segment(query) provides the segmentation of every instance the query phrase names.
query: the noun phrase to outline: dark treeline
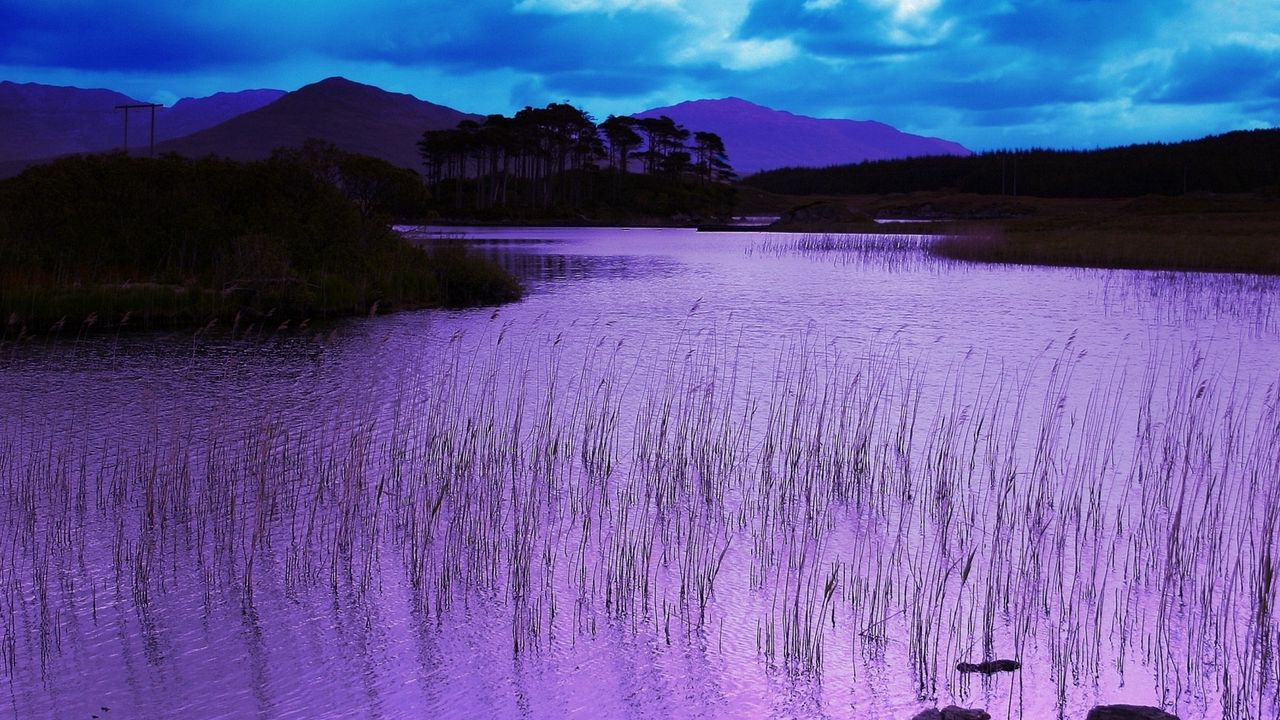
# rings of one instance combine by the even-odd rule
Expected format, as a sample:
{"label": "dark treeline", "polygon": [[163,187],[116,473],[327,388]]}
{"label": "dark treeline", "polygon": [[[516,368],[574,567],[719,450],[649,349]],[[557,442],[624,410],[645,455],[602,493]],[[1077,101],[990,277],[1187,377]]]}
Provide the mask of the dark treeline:
{"label": "dark treeline", "polygon": [[1280,185],[1280,129],[1233,132],[1192,141],[1170,144],[1150,144],[1089,151],[1030,150],[990,152],[967,157],[937,156],[873,162],[824,168],[788,168],[763,172],[746,178],[743,183],[772,192],[801,195],[819,194],[846,195],[930,191],[1087,198],[1134,197],[1149,194],[1173,195],[1198,192],[1229,193],[1249,192]]}
{"label": "dark treeline", "polygon": [[389,228],[390,216],[422,213],[429,199],[418,175],[378,159],[346,153],[322,142],[309,142],[304,148],[278,151],[270,160],[248,163],[213,158],[191,159],[170,155],[152,159],[116,154],[74,156],[32,168],[0,184],[0,309],[5,335],[46,329],[44,323],[82,323],[87,317],[102,325],[192,324],[231,318],[316,318],[407,306],[459,305],[518,297],[518,284],[496,267],[452,250],[433,256],[414,247]]}
{"label": "dark treeline", "polygon": [[547,217],[645,215],[657,217],[721,215],[732,210],[732,191],[725,183],[734,178],[722,141],[715,133],[690,131],[667,117],[639,119],[614,115],[599,124],[581,110],[568,104],[553,103],[543,108],[527,107],[511,117],[490,114],[483,122],[464,121],[455,129],[426,131],[419,146],[438,213],[498,217]]}

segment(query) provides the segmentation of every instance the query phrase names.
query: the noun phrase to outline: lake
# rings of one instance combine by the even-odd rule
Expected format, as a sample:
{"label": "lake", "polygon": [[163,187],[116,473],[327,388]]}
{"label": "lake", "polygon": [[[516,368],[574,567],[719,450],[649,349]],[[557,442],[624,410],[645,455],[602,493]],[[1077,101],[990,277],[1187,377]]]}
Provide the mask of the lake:
{"label": "lake", "polygon": [[[526,299],[508,306],[171,333],[63,333],[0,346],[0,666],[6,688],[0,715],[81,718],[720,717],[907,718],[935,704],[983,707],[996,718],[1081,718],[1096,703],[1161,704],[1185,718],[1273,718],[1279,713],[1280,641],[1272,557],[1280,540],[1280,282],[1247,276],[1013,267],[953,263],[928,256],[919,237],[702,233],[682,229],[402,228],[421,243],[466,241],[525,278]],[[958,673],[957,663],[1016,658],[1022,669],[988,676]]]}

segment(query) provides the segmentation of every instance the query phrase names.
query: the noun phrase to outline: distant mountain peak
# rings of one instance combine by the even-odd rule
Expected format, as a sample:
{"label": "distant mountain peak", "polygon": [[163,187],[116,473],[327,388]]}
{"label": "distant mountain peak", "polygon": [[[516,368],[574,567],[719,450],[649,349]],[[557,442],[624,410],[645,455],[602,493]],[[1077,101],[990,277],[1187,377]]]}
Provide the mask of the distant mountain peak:
{"label": "distant mountain peak", "polygon": [[815,167],[926,155],[970,155],[970,151],[959,144],[942,139],[909,134],[878,121],[816,118],[774,109],[737,97],[693,100],[640,112],[635,117],[655,117],[666,115],[689,129],[715,132],[724,140],[730,163],[740,175],[784,167]]}
{"label": "distant mountain peak", "polygon": [[378,157],[400,166],[417,170],[422,165],[416,144],[426,129],[454,128],[462,120],[476,117],[402,93],[397,93],[337,76],[306,85],[257,110],[234,117],[222,124],[166,144],[161,149],[188,155],[216,154],[243,160],[266,158],[276,147],[297,147],[311,137],[326,140],[344,150]]}
{"label": "distant mountain peak", "polygon": [[176,108],[180,106],[195,104],[211,101],[225,102],[238,98],[252,98],[275,99],[285,95],[285,91],[273,89],[248,89],[237,91],[221,91],[205,97],[183,97],[174,103],[170,108]]}

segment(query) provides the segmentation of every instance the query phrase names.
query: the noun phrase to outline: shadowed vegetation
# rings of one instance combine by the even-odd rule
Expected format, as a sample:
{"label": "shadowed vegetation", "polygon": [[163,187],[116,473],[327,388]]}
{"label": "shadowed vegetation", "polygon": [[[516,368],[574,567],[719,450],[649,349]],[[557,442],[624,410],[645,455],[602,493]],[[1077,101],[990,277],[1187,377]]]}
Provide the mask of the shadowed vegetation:
{"label": "shadowed vegetation", "polygon": [[[1131,199],[1034,198],[950,193],[915,193],[823,198],[788,210],[770,230],[805,234],[836,233],[885,236],[917,235],[919,245],[938,257],[981,262],[1080,267],[1280,274],[1280,198],[1266,189],[1255,193],[1226,195],[1195,193],[1182,196],[1149,195]],[[797,201],[801,197],[765,195],[753,198],[755,203]],[[871,223],[866,218],[919,221]],[[837,208],[827,214],[810,212],[814,208]]]}
{"label": "shadowed vegetation", "polygon": [[417,175],[376,159],[344,153],[314,141],[299,150],[281,151],[269,160],[249,164],[210,158],[195,160],[172,156],[150,159],[114,155],[76,156],[33,168],[0,185],[0,305],[7,333],[43,331],[57,324],[153,326],[203,324],[216,320],[301,319],[357,314],[397,308],[501,302],[520,297],[518,282],[497,267],[454,248],[427,253],[410,245],[387,225],[390,215],[421,212],[427,197]]}
{"label": "shadowed vegetation", "polygon": [[525,221],[564,220],[620,222],[686,221],[727,216],[733,211],[735,190],[726,183],[734,177],[721,139],[711,132],[692,132],[667,117],[639,119],[611,116],[599,125],[585,112],[568,104],[553,103],[544,108],[527,107],[511,117],[490,114],[483,122],[463,121],[454,129],[425,131],[419,147],[438,214],[452,218]]}
{"label": "shadowed vegetation", "polygon": [[937,255],[954,259],[1019,264],[1137,269],[1280,274],[1280,203],[1264,197],[1192,197],[1176,198],[1149,196],[1122,203],[1096,203],[1041,212],[986,224],[958,224],[954,232],[931,244],[930,251]]}
{"label": "shadowed vegetation", "polygon": [[1150,144],[1089,151],[1034,150],[996,151],[966,157],[938,156],[869,162],[823,168],[786,168],[756,174],[744,180],[744,184],[775,193],[798,195],[830,194],[847,195],[933,191],[1054,197],[1112,198],[1159,194],[1171,195],[1191,192],[1242,193],[1280,185],[1280,129],[1235,132],[1175,144]]}

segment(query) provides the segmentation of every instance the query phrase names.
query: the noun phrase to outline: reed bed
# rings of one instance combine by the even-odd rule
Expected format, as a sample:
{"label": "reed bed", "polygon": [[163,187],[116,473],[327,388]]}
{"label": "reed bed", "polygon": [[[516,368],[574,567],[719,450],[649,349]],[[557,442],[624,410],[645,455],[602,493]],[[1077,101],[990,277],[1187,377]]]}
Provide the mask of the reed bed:
{"label": "reed bed", "polygon": [[[1121,270],[1086,267],[1065,267],[1061,270],[1099,284],[1097,294],[1103,311],[1110,314],[1140,314],[1157,322],[1198,322],[1206,318],[1242,321],[1253,336],[1280,335],[1280,317],[1275,300],[1280,291],[1280,278],[1270,275],[1217,272],[1175,272],[1163,270]],[[743,248],[747,256],[802,257],[815,261],[862,267],[872,266],[889,271],[954,271],[990,264],[979,260],[949,258],[932,251],[933,247],[947,238],[942,235],[913,235],[818,233],[760,234]],[[1017,271],[1043,272],[1043,266],[1028,264],[1001,265],[999,272],[1006,274]]]}
{"label": "reed bed", "polygon": [[250,609],[261,597],[326,595],[349,606],[378,599],[384,584],[408,585],[419,613],[441,622],[477,602],[506,609],[513,656],[539,652],[564,638],[592,638],[607,623],[669,643],[706,640],[751,646],[762,664],[789,675],[821,679],[836,658],[899,664],[920,699],[965,698],[1000,680],[974,680],[954,670],[959,661],[1017,657],[1025,669],[1004,691],[1015,718],[1026,694],[1054,693],[1060,709],[1080,703],[1105,677],[1143,686],[1186,716],[1266,719],[1280,709],[1280,625],[1276,621],[1275,556],[1280,534],[1280,386],[1238,383],[1192,351],[1154,353],[1147,367],[1086,386],[1073,377],[1083,352],[1069,338],[1026,367],[1006,369],[977,356],[954,358],[942,373],[886,344],[868,344],[855,356],[841,355],[813,336],[796,337],[770,361],[756,366],[730,337],[680,334],[650,362],[606,338],[568,348],[565,336],[514,341],[505,327],[480,339],[454,336],[431,363],[403,373],[398,394],[300,426],[267,416],[244,430],[155,427],[145,438],[86,444],[49,430],[5,426],[0,443],[0,665],[9,682],[32,682],[109,605],[136,613],[140,627],[169,592],[199,592],[206,608],[231,599]]}
{"label": "reed bed", "polygon": [[744,249],[749,256],[777,257],[795,255],[817,260],[833,261],[839,264],[856,264],[877,263],[888,269],[906,269],[938,266],[944,262],[927,251],[940,236],[915,234],[869,233],[768,233],[757,235]]}

